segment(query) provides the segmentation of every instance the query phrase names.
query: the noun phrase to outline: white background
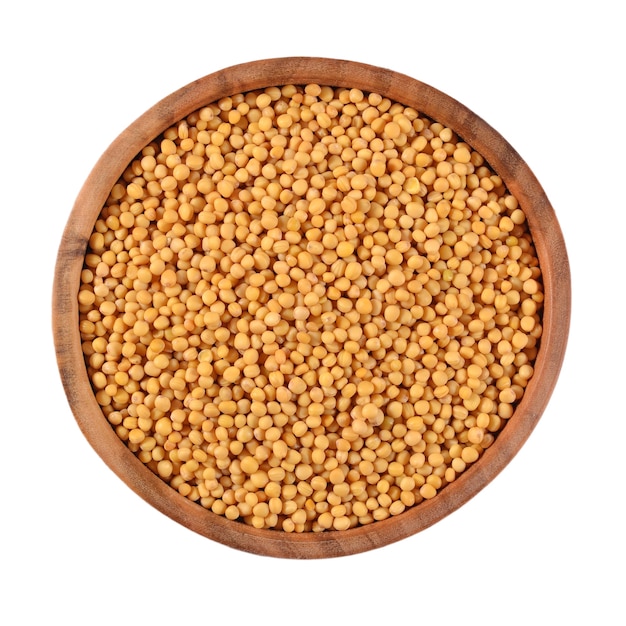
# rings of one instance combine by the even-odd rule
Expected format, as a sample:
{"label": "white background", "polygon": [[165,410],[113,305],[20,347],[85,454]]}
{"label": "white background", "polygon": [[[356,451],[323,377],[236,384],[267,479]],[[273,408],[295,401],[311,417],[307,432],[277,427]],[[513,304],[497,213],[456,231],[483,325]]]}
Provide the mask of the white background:
{"label": "white background", "polygon": [[[43,624],[314,624],[582,624],[621,625],[626,624],[624,512],[626,435],[624,309],[626,139],[623,90],[626,49],[617,2],[343,2],[136,2],[4,2],[0,17],[1,100],[0,157],[1,414],[0,622],[9,626]],[[233,64],[257,59],[296,55],[333,57],[369,63],[402,72],[445,91],[488,121],[518,150],[542,184],[557,213],[568,249],[573,281],[573,305],[569,346],[559,381],[545,413],[524,448],[493,482],[461,509],[421,534],[372,552],[332,560],[294,561],[244,554],[190,532],[144,503],[105,466],[78,430],[60,383],[51,332],[52,277],[60,238],[76,196],[96,160],[119,133],[158,100],[195,79]]]}

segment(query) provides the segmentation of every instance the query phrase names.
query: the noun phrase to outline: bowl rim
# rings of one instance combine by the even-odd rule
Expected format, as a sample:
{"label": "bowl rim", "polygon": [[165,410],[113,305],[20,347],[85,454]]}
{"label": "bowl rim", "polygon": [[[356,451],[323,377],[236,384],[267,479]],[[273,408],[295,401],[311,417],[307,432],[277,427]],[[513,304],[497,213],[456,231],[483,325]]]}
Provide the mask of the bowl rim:
{"label": "bowl rim", "polygon": [[[54,272],[52,307],[52,328],[59,374],[71,410],[80,430],[101,459],[129,488],[163,514],[196,533],[234,549],[269,557],[308,559],[347,556],[388,545],[422,531],[454,512],[488,485],[516,455],[538,423],[556,385],[565,355],[571,312],[571,281],[568,257],[563,236],[553,208],[537,178],[513,147],[489,124],[452,97],[427,84],[399,72],[354,61],[317,57],[279,57],[232,65],[191,82],[159,101],[121,132],[95,164],[79,192],[62,235]],[[482,155],[518,199],[525,212],[540,264],[544,289],[543,332],[532,379],[508,424],[480,459],[432,499],[408,509],[400,515],[349,530],[302,533],[257,529],[242,523],[230,521],[185,498],[147,468],[117,436],[106,419],[93,394],[83,359],[79,329],[77,296],[83,262],[93,226],[109,192],[127,166],[141,149],[171,126],[204,105],[241,92],[292,84],[302,85],[310,83],[360,89],[365,92],[375,92],[410,107],[452,129]]]}

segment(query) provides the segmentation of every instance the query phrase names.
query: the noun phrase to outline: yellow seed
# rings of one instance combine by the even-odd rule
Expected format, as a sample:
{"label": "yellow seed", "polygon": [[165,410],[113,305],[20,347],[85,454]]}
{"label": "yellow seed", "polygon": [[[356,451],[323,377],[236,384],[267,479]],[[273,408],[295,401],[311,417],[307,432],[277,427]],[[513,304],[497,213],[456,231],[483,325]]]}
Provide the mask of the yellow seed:
{"label": "yellow seed", "polygon": [[338,244],[336,249],[338,257],[344,258],[348,257],[353,254],[354,250],[354,246],[352,243],[345,241],[347,242],[342,242]]}
{"label": "yellow seed", "polygon": [[466,463],[472,463],[479,459],[479,453],[475,448],[471,447],[464,447],[461,454],[461,459]]}
{"label": "yellow seed", "polygon": [[254,457],[250,456],[246,456],[241,460],[240,464],[241,470],[247,474],[254,474],[259,468],[259,463]]}
{"label": "yellow seed", "polygon": [[157,465],[157,471],[160,477],[166,479],[172,475],[173,471],[173,464],[168,460],[161,460]]}
{"label": "yellow seed", "polygon": [[236,366],[231,366],[225,369],[222,375],[227,382],[234,383],[240,378],[241,374],[240,370]]}
{"label": "yellow seed", "polygon": [[391,139],[395,139],[399,137],[402,131],[400,125],[394,121],[387,123],[384,128],[384,134]]}
{"label": "yellow seed", "polygon": [[318,379],[320,385],[324,387],[332,387],[335,381],[334,377],[328,372],[322,372],[319,374]]}
{"label": "yellow seed", "polygon": [[345,479],[343,471],[339,468],[335,468],[330,472],[329,477],[329,481],[334,485],[338,484],[343,483],[344,479]]}
{"label": "yellow seed", "polygon": [[175,271],[171,269],[167,269],[162,272],[160,279],[161,283],[164,287],[172,287],[177,283],[177,279]]}
{"label": "yellow seed", "polygon": [[437,491],[431,484],[427,483],[420,487],[419,492],[422,497],[427,500],[433,498],[437,495]]}
{"label": "yellow seed", "polygon": [[484,432],[483,428],[476,426],[469,429],[468,434],[468,438],[469,442],[475,444],[479,444],[483,441],[484,437]]}
{"label": "yellow seed", "polygon": [[514,403],[516,399],[515,391],[511,388],[507,388],[502,390],[499,394],[499,398],[500,402],[509,404]]}
{"label": "yellow seed", "polygon": [[336,530],[341,531],[349,529],[351,525],[350,518],[344,515],[334,518],[333,524],[333,528]]}
{"label": "yellow seed", "polygon": [[453,157],[456,162],[465,164],[469,163],[471,159],[471,155],[469,150],[465,146],[460,146],[454,150]]}
{"label": "yellow seed", "polygon": [[356,280],[360,276],[362,272],[362,267],[360,263],[356,262],[350,262],[346,267],[344,275],[347,278],[352,281]]}
{"label": "yellow seed", "polygon": [[404,190],[410,194],[415,194],[419,193],[421,187],[420,182],[418,178],[413,176],[406,179],[404,183]]}
{"label": "yellow seed", "polygon": [[269,327],[274,327],[278,325],[281,321],[281,315],[275,312],[270,312],[265,316],[264,320],[265,324]]}
{"label": "yellow seed", "polygon": [[525,293],[532,295],[538,293],[539,289],[539,286],[536,280],[530,278],[523,283],[523,289]]}
{"label": "yellow seed", "polygon": [[289,381],[288,386],[289,390],[298,395],[304,393],[307,388],[307,384],[302,378],[296,377]]}
{"label": "yellow seed", "polygon": [[381,159],[373,159],[370,166],[370,173],[374,176],[378,178],[383,176],[387,172],[386,167],[385,160]]}

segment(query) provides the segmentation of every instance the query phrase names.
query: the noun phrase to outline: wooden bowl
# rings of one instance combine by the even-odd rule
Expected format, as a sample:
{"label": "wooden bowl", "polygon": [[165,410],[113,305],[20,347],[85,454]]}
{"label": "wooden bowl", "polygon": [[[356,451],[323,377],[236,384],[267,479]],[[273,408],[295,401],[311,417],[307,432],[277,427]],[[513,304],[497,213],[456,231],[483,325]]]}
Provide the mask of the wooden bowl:
{"label": "wooden bowl", "polygon": [[[86,439],[114,473],[148,503],[177,522],[203,536],[239,550],[274,557],[305,559],[344,556],[378,548],[418,533],[455,511],[481,490],[509,463],[534,429],[552,393],[564,358],[570,319],[570,275],[566,249],[557,218],[539,182],[517,152],[485,121],[449,96],[414,79],[389,70],[347,61],[318,58],[282,58],[252,62],[224,69],[193,82],[160,101],[121,133],[98,161],[81,190],[70,215],[60,244],[55,274],[53,301],[53,330],[60,376],[72,411]],[[533,375],[522,399],[503,431],[478,461],[432,499],[423,502],[394,517],[349,530],[314,533],[288,533],[281,530],[260,530],[215,514],[179,494],[138,460],[118,437],[103,414],[91,388],[81,348],[77,294],[88,241],[98,215],[113,185],[138,152],[167,128],[200,107],[230,95],[268,86],[315,83],[379,93],[450,127],[484,157],[518,199],[525,212],[540,263],[544,287],[543,333]]]}

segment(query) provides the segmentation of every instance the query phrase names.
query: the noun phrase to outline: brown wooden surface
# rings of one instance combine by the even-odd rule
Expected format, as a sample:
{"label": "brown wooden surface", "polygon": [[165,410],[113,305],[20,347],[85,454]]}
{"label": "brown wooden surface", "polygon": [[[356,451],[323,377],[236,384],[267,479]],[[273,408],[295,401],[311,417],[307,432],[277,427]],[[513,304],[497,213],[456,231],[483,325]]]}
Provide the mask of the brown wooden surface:
{"label": "brown wooden surface", "polygon": [[[378,548],[420,532],[456,510],[481,490],[509,463],[533,430],[545,408],[556,383],[566,349],[571,305],[569,264],[563,238],[555,213],[539,182],[515,150],[494,129],[460,103],[432,87],[390,70],[342,60],[306,58],[269,59],[231,67],[201,78],[163,99],[122,132],[98,161],[81,190],[70,215],[59,248],[55,272],[52,307],[54,340],[61,379],[74,417],[91,446],[127,486],[161,512],[200,535],[240,550],[273,557],[308,559],[342,556]],[[103,415],[92,392],[82,354],[78,322],[77,294],[87,242],[97,217],[113,185],[136,154],[163,131],[198,108],[225,96],[263,87],[315,83],[373,91],[411,107],[453,129],[488,161],[519,201],[527,216],[542,269],[545,295],[542,339],[533,377],[513,417],[483,457],[433,499],[392,518],[356,529],[319,533],[291,534],[278,530],[259,530],[218,516],[178,494],[137,459],[119,439]]]}

